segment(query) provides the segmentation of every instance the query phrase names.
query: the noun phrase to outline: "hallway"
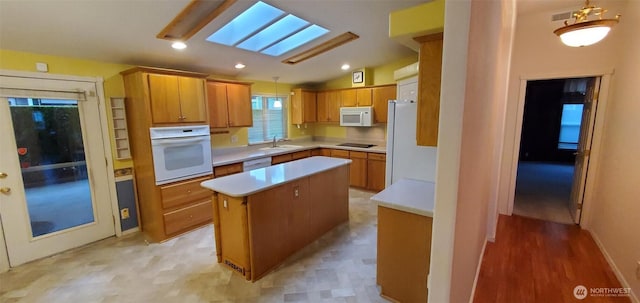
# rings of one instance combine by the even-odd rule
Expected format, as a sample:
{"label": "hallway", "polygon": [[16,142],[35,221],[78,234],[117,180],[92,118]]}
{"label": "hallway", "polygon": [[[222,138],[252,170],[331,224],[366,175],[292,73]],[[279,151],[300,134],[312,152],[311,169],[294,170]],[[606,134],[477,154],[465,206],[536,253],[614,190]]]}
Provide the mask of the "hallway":
{"label": "hallway", "polygon": [[622,287],[606,260],[588,231],[580,229],[580,227],[527,218],[515,215],[511,216],[500,215],[495,243],[487,243],[475,292],[474,303],[547,302],[632,302],[628,296],[616,297],[588,295],[584,300],[577,300],[573,294],[575,286],[582,285],[588,288],[618,288]]}

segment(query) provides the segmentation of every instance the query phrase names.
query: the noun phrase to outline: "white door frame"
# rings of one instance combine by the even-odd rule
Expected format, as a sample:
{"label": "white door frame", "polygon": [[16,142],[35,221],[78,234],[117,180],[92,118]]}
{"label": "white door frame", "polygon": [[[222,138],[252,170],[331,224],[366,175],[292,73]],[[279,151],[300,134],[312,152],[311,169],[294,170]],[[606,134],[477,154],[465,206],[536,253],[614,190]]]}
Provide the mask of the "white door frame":
{"label": "white door frame", "polygon": [[610,93],[609,88],[613,70],[601,70],[597,71],[585,71],[570,73],[561,73],[538,75],[529,75],[520,77],[520,81],[519,94],[517,108],[516,120],[513,126],[515,130],[514,140],[511,158],[511,165],[508,176],[509,181],[507,207],[507,215],[512,216],[515,198],[516,179],[519,156],[525,100],[527,82],[534,80],[542,80],[572,78],[601,77],[600,89],[596,114],[595,118],[590,158],[588,165],[588,174],[586,178],[583,202],[583,206],[580,226],[584,228],[588,228],[592,209],[594,190],[594,184],[598,166],[607,105]]}
{"label": "white door frame", "polygon": [[[104,94],[103,78],[99,77],[85,77],[54,74],[48,74],[0,69],[0,76],[7,76],[38,79],[46,79],[72,81],[93,82],[96,86],[100,119],[101,133],[106,161],[108,174],[107,175],[109,191],[109,201],[111,202],[112,216],[114,221],[115,233],[118,238],[122,235],[122,231],[119,218],[119,208],[117,200],[111,143],[109,132],[109,125],[107,115],[106,100]],[[9,262],[8,253],[4,236],[4,229],[0,221],[0,273],[9,270]]]}

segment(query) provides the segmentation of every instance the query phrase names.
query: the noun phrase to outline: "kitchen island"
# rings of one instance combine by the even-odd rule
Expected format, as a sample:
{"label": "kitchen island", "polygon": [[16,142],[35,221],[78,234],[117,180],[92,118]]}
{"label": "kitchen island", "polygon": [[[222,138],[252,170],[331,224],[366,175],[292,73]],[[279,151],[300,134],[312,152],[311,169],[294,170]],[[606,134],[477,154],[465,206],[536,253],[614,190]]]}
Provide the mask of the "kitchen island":
{"label": "kitchen island", "polygon": [[213,191],[213,217],[216,247],[217,261],[251,281],[256,281],[283,262],[286,258],[338,225],[348,220],[349,165],[352,160],[326,157],[312,157],[202,182],[202,186]]}

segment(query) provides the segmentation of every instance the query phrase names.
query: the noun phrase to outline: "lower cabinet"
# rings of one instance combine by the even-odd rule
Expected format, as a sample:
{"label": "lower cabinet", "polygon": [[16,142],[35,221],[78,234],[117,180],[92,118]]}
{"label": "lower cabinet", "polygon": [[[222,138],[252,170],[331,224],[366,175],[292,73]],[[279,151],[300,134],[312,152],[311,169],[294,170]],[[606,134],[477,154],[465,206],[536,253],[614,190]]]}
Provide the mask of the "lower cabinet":
{"label": "lower cabinet", "polygon": [[377,153],[368,153],[367,166],[367,189],[378,192],[385,188],[386,156],[385,154]]}
{"label": "lower cabinet", "polygon": [[[210,205],[211,193],[210,191],[200,186],[201,182],[211,179],[211,176],[168,184],[159,186],[161,211],[157,216],[161,217],[162,224],[154,225],[150,224],[146,226],[146,231],[152,236],[153,240],[160,241],[167,239],[211,222],[212,216]],[[143,208],[141,212],[146,211]]]}
{"label": "lower cabinet", "polygon": [[236,163],[232,164],[214,167],[214,177],[217,177],[216,178],[229,175],[242,172],[243,170],[243,163]]}
{"label": "lower cabinet", "polygon": [[280,155],[272,156],[272,163],[270,164],[274,165],[291,161],[292,159],[292,154],[284,154]]}
{"label": "lower cabinet", "polygon": [[396,302],[427,302],[427,278],[429,273],[432,226],[432,218],[381,206],[378,206],[378,232],[377,255],[377,282],[381,289],[381,296]]}
{"label": "lower cabinet", "polygon": [[350,169],[350,185],[354,187],[367,188],[367,153],[363,152],[349,151],[349,158],[352,161]]}

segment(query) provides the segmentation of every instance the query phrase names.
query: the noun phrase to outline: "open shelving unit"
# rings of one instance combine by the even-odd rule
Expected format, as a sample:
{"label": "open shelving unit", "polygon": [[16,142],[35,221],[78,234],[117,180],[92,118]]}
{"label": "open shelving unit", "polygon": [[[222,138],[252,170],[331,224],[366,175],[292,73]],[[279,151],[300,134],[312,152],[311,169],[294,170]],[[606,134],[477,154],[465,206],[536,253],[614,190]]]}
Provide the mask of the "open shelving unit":
{"label": "open shelving unit", "polygon": [[123,159],[131,159],[130,146],[129,142],[127,124],[125,108],[125,98],[111,98],[111,102],[112,124],[114,133],[115,145],[116,159],[122,160]]}

